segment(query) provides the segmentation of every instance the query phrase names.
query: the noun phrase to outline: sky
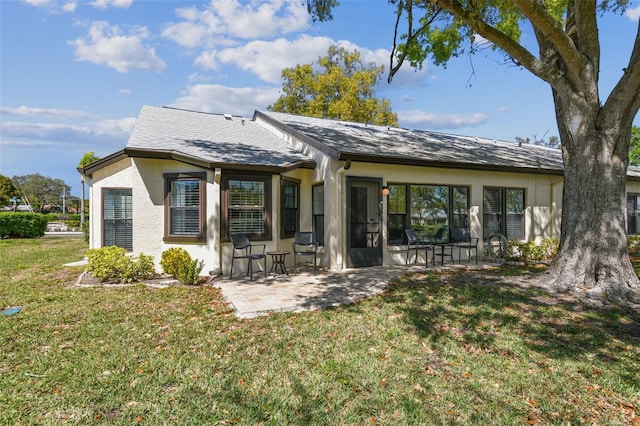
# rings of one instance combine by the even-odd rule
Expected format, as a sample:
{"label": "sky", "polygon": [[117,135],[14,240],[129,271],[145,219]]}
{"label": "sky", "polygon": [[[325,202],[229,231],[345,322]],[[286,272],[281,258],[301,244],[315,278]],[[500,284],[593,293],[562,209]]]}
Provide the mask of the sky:
{"label": "sky", "polygon": [[[395,21],[394,8],[385,0],[341,0],[330,22],[313,23],[302,0],[245,1],[227,0],[202,1],[100,0],[90,1],[0,0],[0,174],[10,177],[36,173],[65,181],[74,196],[80,196],[80,178],[76,168],[84,153],[91,151],[101,158],[124,148],[142,105],[167,106],[214,113],[240,115],[250,119],[256,109],[263,110],[275,102],[282,87],[281,72],[284,68],[310,63],[325,55],[330,45],[339,45],[351,51],[357,49],[365,63],[374,62],[388,70]],[[540,139],[558,135],[550,87],[526,71],[506,62],[501,54],[488,48],[472,56],[463,55],[450,61],[446,67],[437,67],[428,61],[418,71],[406,64],[389,85],[385,73],[375,87],[376,97],[389,99],[402,127],[514,141],[516,137]],[[601,96],[604,100],[622,74],[622,69],[628,62],[640,15],[639,1],[633,1],[624,15],[610,14],[600,20],[602,55],[600,82]],[[533,35],[525,30],[522,44],[536,53]]]}

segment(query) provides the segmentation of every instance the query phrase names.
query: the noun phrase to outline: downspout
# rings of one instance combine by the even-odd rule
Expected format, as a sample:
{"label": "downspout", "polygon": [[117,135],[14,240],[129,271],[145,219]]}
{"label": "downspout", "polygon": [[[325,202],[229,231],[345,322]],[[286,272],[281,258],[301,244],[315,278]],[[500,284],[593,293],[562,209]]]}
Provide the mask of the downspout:
{"label": "downspout", "polygon": [[[558,209],[557,204],[558,200],[554,199],[554,191],[557,185],[565,183],[563,178],[559,180],[551,183],[551,188],[550,186],[551,194],[551,221],[552,219],[551,227],[551,231],[550,235],[552,239],[553,238],[559,239],[560,235],[555,236],[556,232],[556,214]],[[562,201],[562,193],[561,195],[560,201]]]}
{"label": "downspout", "polygon": [[343,255],[344,250],[343,243],[343,233],[344,213],[345,209],[341,202],[342,190],[342,180],[345,173],[351,166],[351,160],[347,159],[345,164],[336,171],[335,178],[336,181],[335,204],[339,210],[338,214],[337,239],[337,245],[336,266],[338,270],[342,270],[344,268]]}

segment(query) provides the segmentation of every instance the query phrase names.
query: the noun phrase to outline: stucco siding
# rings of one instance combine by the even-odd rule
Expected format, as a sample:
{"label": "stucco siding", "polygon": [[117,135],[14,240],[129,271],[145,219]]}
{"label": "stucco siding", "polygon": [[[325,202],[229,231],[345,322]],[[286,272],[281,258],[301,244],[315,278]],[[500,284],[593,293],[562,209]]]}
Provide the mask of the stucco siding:
{"label": "stucco siding", "polygon": [[103,224],[102,220],[103,216],[102,197],[103,188],[132,188],[132,193],[135,193],[132,187],[132,166],[130,158],[127,158],[107,166],[94,173],[90,181],[90,201],[89,205],[90,217],[90,235],[89,248],[98,248],[102,247],[103,241]]}

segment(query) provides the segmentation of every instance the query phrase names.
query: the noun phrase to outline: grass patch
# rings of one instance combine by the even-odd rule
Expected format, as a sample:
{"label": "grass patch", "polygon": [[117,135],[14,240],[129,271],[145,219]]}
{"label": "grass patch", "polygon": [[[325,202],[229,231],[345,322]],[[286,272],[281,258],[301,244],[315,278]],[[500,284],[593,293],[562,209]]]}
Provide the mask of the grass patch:
{"label": "grass patch", "polygon": [[252,320],[237,321],[216,289],[206,286],[178,286],[159,290],[142,286],[77,288],[72,285],[82,268],[63,268],[61,264],[82,258],[87,248],[81,238],[60,238],[29,240],[0,240],[0,306],[23,305],[21,314],[0,318],[0,410],[7,424],[133,424],[387,424],[633,424],[640,409],[640,315],[634,312],[589,310],[519,284],[536,270],[515,269],[468,273],[460,272],[406,276],[394,281],[384,294],[351,306],[298,314],[276,314]]}

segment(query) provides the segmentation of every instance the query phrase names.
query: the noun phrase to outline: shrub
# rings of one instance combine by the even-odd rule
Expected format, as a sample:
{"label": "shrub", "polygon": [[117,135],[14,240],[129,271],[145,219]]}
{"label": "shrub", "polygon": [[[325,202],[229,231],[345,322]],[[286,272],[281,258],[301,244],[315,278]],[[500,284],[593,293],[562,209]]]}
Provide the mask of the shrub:
{"label": "shrub", "polygon": [[86,219],[82,227],[83,237],[84,235],[84,241],[87,243],[89,243],[90,237],[90,227],[88,219],[87,221]]}
{"label": "shrub", "polygon": [[162,252],[160,265],[165,273],[173,276],[181,282],[181,283],[191,285],[197,284],[199,278],[199,274],[205,263],[196,259],[194,261],[185,249],[178,247],[174,247]]}
{"label": "shrub", "polygon": [[183,264],[178,267],[178,272],[176,277],[181,283],[189,285],[194,285],[198,283],[200,271],[202,270],[204,263],[202,260],[195,259]]}
{"label": "shrub", "polygon": [[87,250],[88,265],[87,270],[97,279],[102,281],[115,280],[119,282],[134,282],[150,278],[155,275],[155,270],[152,256],[141,254],[137,256],[127,256],[124,248],[112,246]]}
{"label": "shrub", "polygon": [[538,246],[534,241],[527,241],[513,240],[509,241],[507,254],[506,256],[507,260],[518,261],[548,261],[554,258],[558,250],[560,240],[547,238],[543,240]]}
{"label": "shrub", "polygon": [[175,247],[164,251],[161,255],[161,260],[160,264],[164,272],[169,275],[173,276],[177,278],[180,266],[191,262],[191,257],[188,252],[184,249],[179,247]]}
{"label": "shrub", "polygon": [[39,213],[28,213],[4,212],[0,214],[0,237],[3,238],[11,237],[20,238],[30,238],[41,237],[45,235],[46,228],[48,223],[46,215]]}
{"label": "shrub", "polygon": [[640,255],[640,235],[629,235],[627,241],[628,246],[628,250],[630,254]]}

